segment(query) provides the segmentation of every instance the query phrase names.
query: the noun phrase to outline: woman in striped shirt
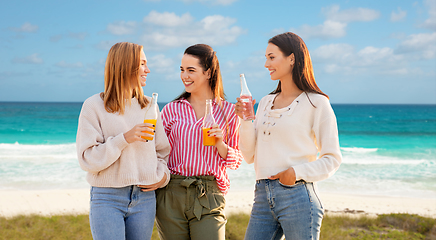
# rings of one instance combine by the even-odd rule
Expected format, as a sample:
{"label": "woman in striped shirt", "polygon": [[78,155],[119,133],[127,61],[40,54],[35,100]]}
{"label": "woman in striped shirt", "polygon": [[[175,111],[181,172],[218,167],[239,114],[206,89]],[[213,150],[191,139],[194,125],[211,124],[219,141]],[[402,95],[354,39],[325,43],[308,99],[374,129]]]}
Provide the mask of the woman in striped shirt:
{"label": "woman in striped shirt", "polygon": [[[224,214],[225,201],[224,196],[228,191],[230,183],[225,168],[237,169],[243,159],[238,146],[239,136],[238,132],[239,120],[234,111],[234,105],[224,100],[225,98],[218,60],[216,54],[210,46],[203,44],[197,44],[187,48],[181,62],[181,78],[185,87],[185,92],[164,107],[162,111],[162,117],[165,130],[172,148],[169,158],[168,166],[171,173],[171,180],[167,187],[160,189],[157,193],[157,213],[156,217],[157,225],[161,239],[224,239],[226,218]],[[202,124],[207,99],[213,99],[212,109],[216,124],[209,131],[209,135],[216,137],[216,144],[212,146],[202,146]]]}

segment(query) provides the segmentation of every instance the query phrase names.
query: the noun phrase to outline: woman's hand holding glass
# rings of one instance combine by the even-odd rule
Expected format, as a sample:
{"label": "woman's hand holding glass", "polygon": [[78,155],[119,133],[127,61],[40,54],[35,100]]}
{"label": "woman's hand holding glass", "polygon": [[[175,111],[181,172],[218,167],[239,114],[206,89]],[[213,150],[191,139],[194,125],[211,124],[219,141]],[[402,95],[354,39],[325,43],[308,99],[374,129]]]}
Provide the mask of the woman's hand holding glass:
{"label": "woman's hand holding glass", "polygon": [[136,125],[130,130],[128,132],[124,133],[124,137],[127,143],[132,143],[136,141],[148,142],[149,141],[141,137],[153,138],[153,135],[146,132],[150,132],[153,133],[156,131],[153,129],[154,125],[150,123],[142,123]]}

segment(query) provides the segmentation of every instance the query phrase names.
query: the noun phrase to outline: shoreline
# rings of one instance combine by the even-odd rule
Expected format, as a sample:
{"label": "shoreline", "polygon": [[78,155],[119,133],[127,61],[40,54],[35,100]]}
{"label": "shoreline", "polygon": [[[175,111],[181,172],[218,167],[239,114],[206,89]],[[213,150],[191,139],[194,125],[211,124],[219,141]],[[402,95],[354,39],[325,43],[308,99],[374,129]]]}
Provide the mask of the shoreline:
{"label": "shoreline", "polygon": [[[0,217],[13,217],[19,215],[29,215],[34,214],[48,216],[52,215],[75,214],[89,214],[89,189],[56,189],[54,190],[0,190]],[[338,193],[328,193],[320,192],[319,196],[327,215],[334,214],[343,214],[357,216],[362,215],[377,216],[377,214],[400,213],[415,214],[426,217],[436,218],[436,199],[430,198],[397,197],[381,196],[354,195]],[[251,210],[253,199],[253,191],[247,190],[231,190],[226,196],[226,214],[229,215],[242,212],[242,213],[249,214]]]}

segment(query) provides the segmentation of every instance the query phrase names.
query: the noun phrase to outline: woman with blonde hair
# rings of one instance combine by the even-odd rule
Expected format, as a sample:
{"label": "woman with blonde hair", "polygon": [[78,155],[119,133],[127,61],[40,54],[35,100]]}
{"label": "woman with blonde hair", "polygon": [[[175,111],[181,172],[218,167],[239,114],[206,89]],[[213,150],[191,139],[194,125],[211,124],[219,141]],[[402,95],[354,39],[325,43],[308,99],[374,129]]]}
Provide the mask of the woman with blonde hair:
{"label": "woman with blonde hair", "polygon": [[[164,131],[162,121],[159,114],[157,121],[154,134],[146,133],[154,131],[150,123],[143,123],[145,114],[150,107],[150,97],[144,96],[142,88],[146,85],[146,77],[150,72],[142,46],[132,43],[123,42],[113,45],[108,54],[105,67],[105,87],[104,92],[91,96],[83,104],[79,119],[76,142],[77,152],[79,163],[82,169],[87,171],[87,180],[91,186],[90,195],[90,212],[89,216],[92,235],[94,239],[150,239],[154,222],[156,205],[155,190],[166,185],[169,181],[169,171],[167,167],[167,161],[170,150],[170,146]],[[155,138],[151,141],[145,140],[144,137]]]}

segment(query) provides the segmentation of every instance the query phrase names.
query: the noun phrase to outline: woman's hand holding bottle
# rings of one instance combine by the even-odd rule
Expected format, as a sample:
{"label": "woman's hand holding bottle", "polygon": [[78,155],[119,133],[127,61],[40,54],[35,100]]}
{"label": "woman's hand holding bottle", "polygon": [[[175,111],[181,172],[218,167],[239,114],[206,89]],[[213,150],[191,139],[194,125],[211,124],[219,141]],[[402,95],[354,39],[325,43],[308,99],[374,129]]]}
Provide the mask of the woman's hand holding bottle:
{"label": "woman's hand holding bottle", "polygon": [[[246,103],[242,102],[241,98],[238,97],[235,106],[235,114],[241,118],[242,120],[244,117],[244,112],[247,112],[248,110],[246,106]],[[256,99],[252,100],[252,105],[253,107],[256,102]]]}
{"label": "woman's hand holding bottle", "polygon": [[153,135],[149,133],[154,133],[155,131],[154,129],[155,125],[148,123],[142,123],[136,125],[130,130],[128,132],[124,133],[124,137],[126,141],[130,144],[136,141],[148,142],[149,141],[143,138],[149,138],[153,139]]}
{"label": "woman's hand holding bottle", "polygon": [[215,142],[213,146],[215,146],[218,151],[219,155],[225,160],[227,159],[228,147],[226,143],[224,143],[223,138],[223,133],[218,124],[215,123],[207,132],[208,135],[215,138]]}
{"label": "woman's hand holding bottle", "polygon": [[208,136],[213,137],[215,137],[215,145],[213,146],[217,146],[217,144],[222,143],[223,143],[223,133],[221,129],[220,129],[218,124],[216,124],[212,125],[212,128],[207,131]]}
{"label": "woman's hand holding bottle", "polygon": [[127,142],[130,143],[137,141],[148,142],[148,141],[152,141],[154,136],[155,131],[155,127],[158,116],[159,109],[158,107],[157,100],[158,96],[157,92],[152,94],[152,99],[149,107],[147,111],[146,112],[144,119],[144,123],[139,124],[134,127],[129,131],[125,133],[124,132],[124,137]]}

